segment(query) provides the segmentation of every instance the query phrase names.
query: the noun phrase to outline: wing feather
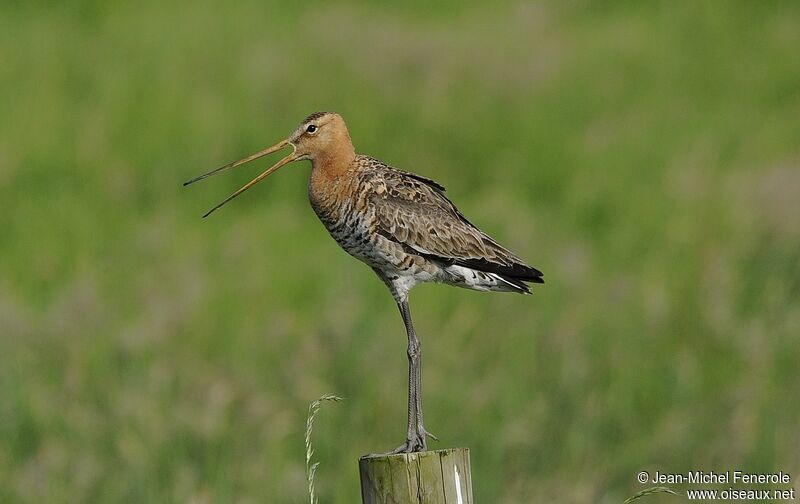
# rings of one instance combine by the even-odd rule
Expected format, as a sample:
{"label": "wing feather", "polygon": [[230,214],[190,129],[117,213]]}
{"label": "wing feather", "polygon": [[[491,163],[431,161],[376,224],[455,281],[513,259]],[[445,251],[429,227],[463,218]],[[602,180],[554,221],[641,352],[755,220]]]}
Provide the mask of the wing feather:
{"label": "wing feather", "polygon": [[515,279],[542,283],[542,272],[525,264],[522,260],[470,223],[444,194],[444,187],[429,179],[383,165],[384,169],[372,171],[370,183],[372,191],[368,198],[375,210],[379,232],[384,236],[411,249],[420,255],[449,264],[454,264]]}

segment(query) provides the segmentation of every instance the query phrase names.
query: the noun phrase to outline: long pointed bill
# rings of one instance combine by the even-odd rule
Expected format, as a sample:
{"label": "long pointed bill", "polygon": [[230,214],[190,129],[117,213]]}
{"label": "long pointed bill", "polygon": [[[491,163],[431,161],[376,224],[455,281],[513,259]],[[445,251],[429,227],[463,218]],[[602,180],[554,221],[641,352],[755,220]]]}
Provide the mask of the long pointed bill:
{"label": "long pointed bill", "polygon": [[285,157],[251,181],[232,194],[227,198],[203,215],[203,219],[230,201],[286,164],[295,160],[298,158],[295,151],[296,147],[287,140],[282,141],[275,145],[238,161],[225,165],[184,183],[185,186],[208,177],[226,169],[236,167],[246,163],[282,149],[287,146],[291,146],[293,150],[290,154]]}
{"label": "long pointed bill", "polygon": [[225,165],[215,169],[207,173],[182,183],[184,187],[193,183],[204,179],[220,172],[224,170],[236,167],[280,150],[289,145],[291,145],[288,139],[280,142],[270,147],[245,158]]}
{"label": "long pointed bill", "polygon": [[232,194],[220,203],[211,209],[205,214],[204,213],[203,218],[207,217],[212,213],[245,191],[270,175],[281,167],[297,159],[295,152],[292,152],[248,183]]}

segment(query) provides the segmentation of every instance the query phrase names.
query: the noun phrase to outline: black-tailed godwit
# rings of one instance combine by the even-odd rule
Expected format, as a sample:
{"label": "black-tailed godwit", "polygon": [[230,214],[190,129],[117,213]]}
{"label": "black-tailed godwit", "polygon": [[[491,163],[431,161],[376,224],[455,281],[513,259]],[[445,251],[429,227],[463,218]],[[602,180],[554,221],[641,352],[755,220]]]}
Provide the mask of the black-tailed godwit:
{"label": "black-tailed godwit", "polygon": [[206,213],[205,217],[281,167],[293,161],[310,160],[312,165],[308,189],[311,206],[330,234],[346,252],[367,264],[388,287],[397,304],[405,325],[408,339],[409,380],[407,437],[404,443],[390,453],[426,451],[428,436],[435,438],[424,428],[422,408],[420,345],[413,326],[408,301],[409,291],[420,282],[437,282],[475,290],[531,293],[526,283],[544,283],[543,274],[523,261],[469,222],[447,197],[443,186],[428,178],[393,168],[373,158],[356,153],[343,117],[335,113],[316,112],[307,117],[288,138],[267,149],[188,181],[185,185],[291,146],[292,152]]}

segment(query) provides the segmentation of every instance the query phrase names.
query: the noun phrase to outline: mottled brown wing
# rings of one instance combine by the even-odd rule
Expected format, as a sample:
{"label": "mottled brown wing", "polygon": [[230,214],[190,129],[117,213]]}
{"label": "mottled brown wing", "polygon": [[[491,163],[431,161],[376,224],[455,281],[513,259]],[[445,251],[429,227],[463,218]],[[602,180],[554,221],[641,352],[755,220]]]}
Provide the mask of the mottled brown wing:
{"label": "mottled brown wing", "polygon": [[455,264],[516,279],[534,282],[541,282],[542,273],[531,267],[470,223],[444,194],[444,187],[423,177],[386,167],[386,169],[375,173],[371,181],[372,189],[370,200],[376,211],[380,233],[424,256],[435,259],[447,264]]}

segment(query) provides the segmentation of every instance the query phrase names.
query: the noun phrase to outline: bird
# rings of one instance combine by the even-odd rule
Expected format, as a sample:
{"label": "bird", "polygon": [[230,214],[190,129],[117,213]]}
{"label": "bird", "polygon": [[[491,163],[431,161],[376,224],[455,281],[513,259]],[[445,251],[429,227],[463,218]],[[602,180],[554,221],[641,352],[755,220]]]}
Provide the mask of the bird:
{"label": "bird", "polygon": [[445,194],[445,187],[430,178],[394,168],[370,156],[357,154],[344,119],[337,112],[315,112],[305,118],[286,139],[247,157],[225,165],[185,182],[184,186],[287,148],[291,149],[290,153],[208,211],[205,218],[288,163],[305,160],[311,161],[308,195],[312,209],[332,237],[347,253],[368,265],[387,286],[400,312],[407,336],[408,378],[407,438],[401,445],[382,455],[428,451],[427,439],[439,439],[425,429],[423,418],[421,372],[421,345],[413,324],[409,304],[409,292],[417,284],[429,282],[445,284],[480,291],[494,291],[530,294],[530,284],[544,284],[543,273],[525,262],[470,222]]}

